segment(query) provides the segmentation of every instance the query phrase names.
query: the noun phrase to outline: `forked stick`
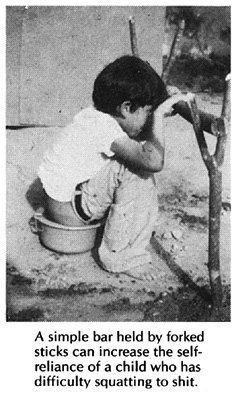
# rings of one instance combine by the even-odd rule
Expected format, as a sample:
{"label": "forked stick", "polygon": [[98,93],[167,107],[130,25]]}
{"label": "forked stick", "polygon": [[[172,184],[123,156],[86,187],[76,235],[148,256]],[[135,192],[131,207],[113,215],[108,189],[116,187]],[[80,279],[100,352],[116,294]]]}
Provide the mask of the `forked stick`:
{"label": "forked stick", "polygon": [[137,57],[139,57],[137,42],[136,30],[134,17],[130,16],[129,19],[129,26],[130,32],[131,46],[132,54]]}
{"label": "forked stick", "polygon": [[177,29],[173,40],[172,43],[169,56],[166,64],[162,74],[162,78],[164,82],[166,82],[169,75],[171,69],[174,63],[176,57],[176,53],[178,48],[178,45],[183,34],[185,27],[185,20],[183,19],[181,20],[179,20],[178,23]]}
{"label": "forked stick", "polygon": [[208,250],[208,268],[211,288],[213,308],[214,312],[218,311],[222,304],[222,288],[220,272],[220,222],[222,202],[222,167],[224,159],[226,141],[228,133],[228,124],[230,116],[230,76],[228,75],[225,81],[225,87],[221,118],[219,120],[218,126],[219,132],[216,145],[215,152],[212,156],[209,152],[203,132],[201,128],[200,119],[194,95],[189,97],[189,103],[193,122],[193,126],[202,157],[208,171],[209,179],[209,227]]}

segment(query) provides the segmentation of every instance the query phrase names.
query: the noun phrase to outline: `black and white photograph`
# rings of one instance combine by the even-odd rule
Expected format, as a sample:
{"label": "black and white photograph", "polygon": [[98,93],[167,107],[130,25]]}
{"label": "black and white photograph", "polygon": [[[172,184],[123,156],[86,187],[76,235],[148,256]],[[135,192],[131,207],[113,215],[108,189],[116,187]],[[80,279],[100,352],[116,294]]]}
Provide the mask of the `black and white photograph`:
{"label": "black and white photograph", "polygon": [[231,322],[231,205],[230,168],[231,6],[217,6],[147,5],[137,6],[59,5],[7,5],[6,11],[6,322],[69,322]]}

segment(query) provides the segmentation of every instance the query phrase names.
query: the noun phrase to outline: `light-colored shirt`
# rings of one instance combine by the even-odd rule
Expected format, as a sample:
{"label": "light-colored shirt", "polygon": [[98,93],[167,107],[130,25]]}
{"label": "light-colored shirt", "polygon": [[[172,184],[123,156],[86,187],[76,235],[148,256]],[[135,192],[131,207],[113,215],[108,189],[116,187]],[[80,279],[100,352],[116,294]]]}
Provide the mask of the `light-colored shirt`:
{"label": "light-colored shirt", "polygon": [[112,142],[118,138],[127,136],[116,120],[109,115],[101,112],[90,106],[78,113],[74,118],[73,123],[63,129],[53,146],[46,151],[42,162],[39,168],[38,175],[42,182],[44,189],[49,196],[58,201],[70,201],[73,193],[77,184],[86,181],[92,177],[104,166],[114,154],[110,149]]}

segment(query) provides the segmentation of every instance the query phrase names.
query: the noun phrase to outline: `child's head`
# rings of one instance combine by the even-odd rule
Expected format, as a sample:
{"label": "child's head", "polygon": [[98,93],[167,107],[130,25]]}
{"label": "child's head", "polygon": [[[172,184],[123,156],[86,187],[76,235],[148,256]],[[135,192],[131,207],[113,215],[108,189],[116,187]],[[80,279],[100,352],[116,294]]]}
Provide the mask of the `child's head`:
{"label": "child's head", "polygon": [[98,110],[111,115],[116,116],[122,103],[126,102],[130,102],[130,111],[132,112],[136,110],[140,107],[149,106],[154,110],[167,98],[167,94],[165,86],[163,82],[159,76],[150,65],[149,63],[144,61],[137,57],[126,55],[115,60],[104,68],[97,77],[94,84],[93,97],[94,106]]}

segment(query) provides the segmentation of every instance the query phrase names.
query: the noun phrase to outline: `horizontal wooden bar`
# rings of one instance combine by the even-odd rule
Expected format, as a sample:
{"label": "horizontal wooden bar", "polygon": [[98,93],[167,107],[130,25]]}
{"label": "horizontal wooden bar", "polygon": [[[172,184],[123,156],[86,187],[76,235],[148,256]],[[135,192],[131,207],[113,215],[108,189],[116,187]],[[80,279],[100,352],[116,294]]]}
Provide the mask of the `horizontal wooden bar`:
{"label": "horizontal wooden bar", "polygon": [[[217,130],[216,128],[217,124],[217,120],[218,118],[212,114],[203,112],[202,110],[199,110],[199,114],[201,122],[201,126],[202,130],[215,136],[218,136]],[[183,101],[179,102],[173,106],[174,111],[186,120],[192,124],[193,122],[188,104]]]}

